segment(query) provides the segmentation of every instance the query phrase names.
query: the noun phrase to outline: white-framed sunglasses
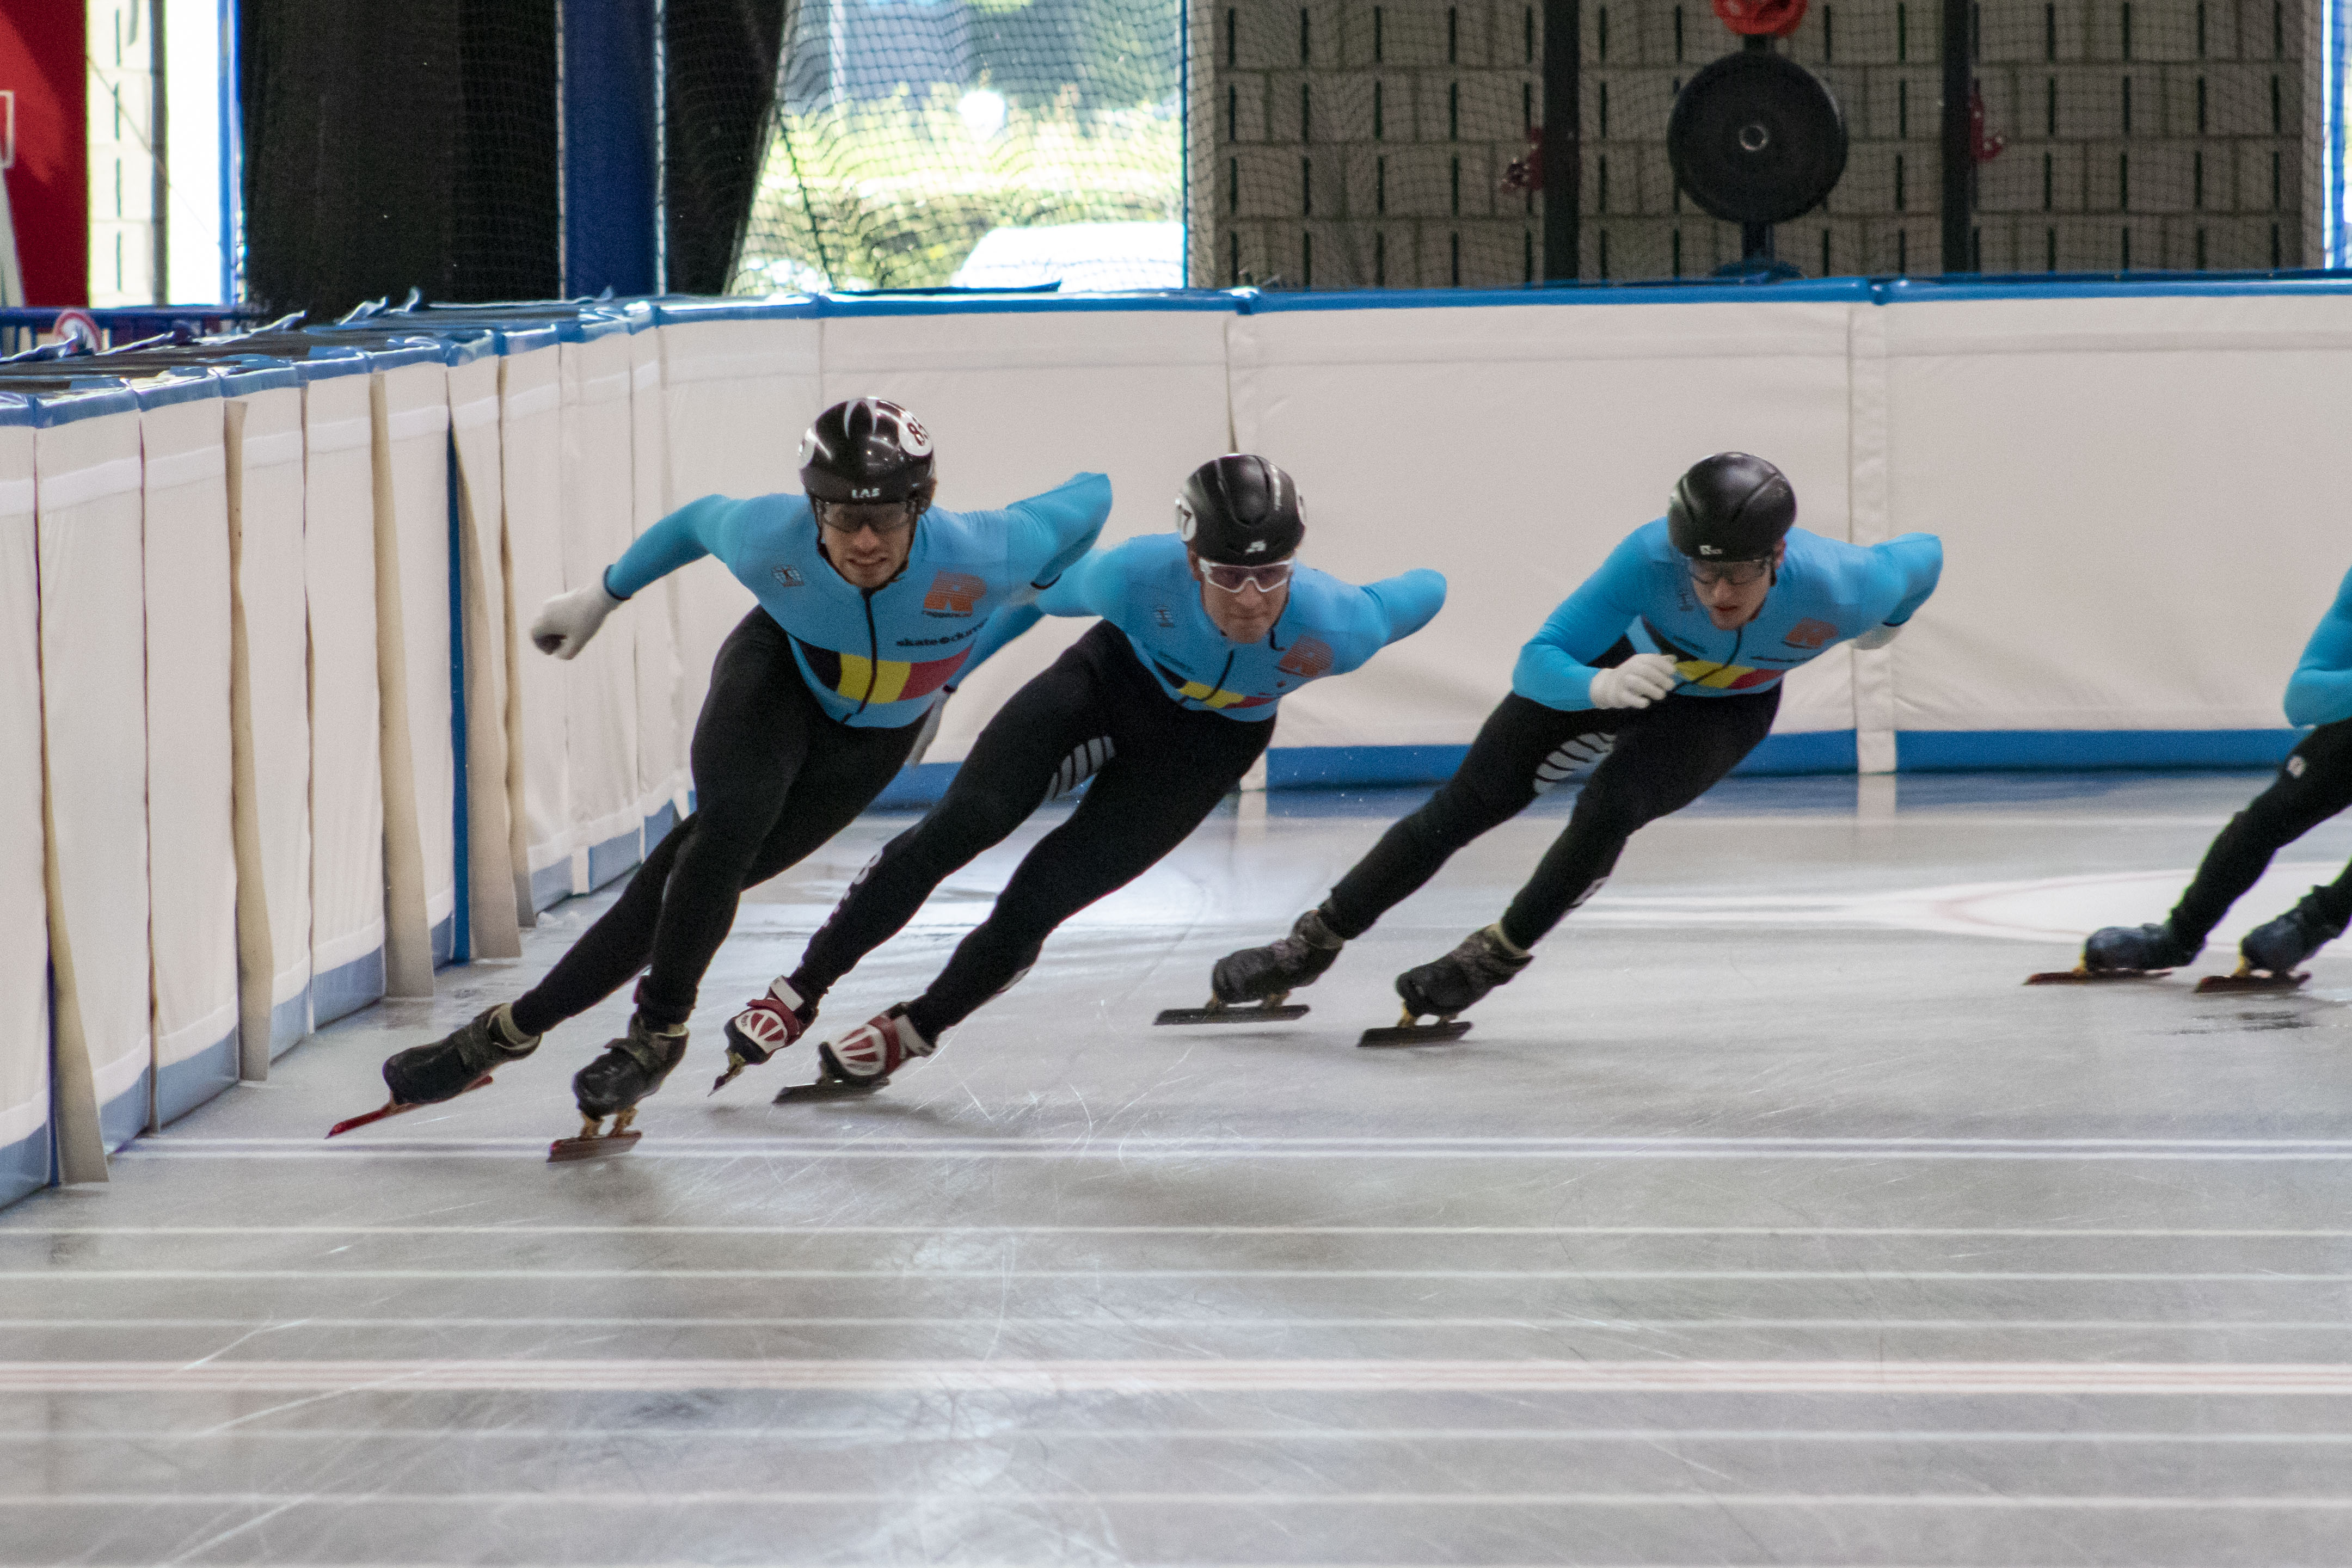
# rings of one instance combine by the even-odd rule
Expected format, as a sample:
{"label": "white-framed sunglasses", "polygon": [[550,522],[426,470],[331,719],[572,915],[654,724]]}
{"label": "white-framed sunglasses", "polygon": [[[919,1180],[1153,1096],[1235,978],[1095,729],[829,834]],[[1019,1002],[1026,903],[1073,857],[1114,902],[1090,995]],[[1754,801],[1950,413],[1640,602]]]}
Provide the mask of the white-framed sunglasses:
{"label": "white-framed sunglasses", "polygon": [[1246,587],[1253,587],[1262,594],[1267,594],[1289,581],[1292,576],[1294,562],[1289,560],[1253,566],[1204,561],[1200,562],[1204,580],[1221,591],[1237,594]]}

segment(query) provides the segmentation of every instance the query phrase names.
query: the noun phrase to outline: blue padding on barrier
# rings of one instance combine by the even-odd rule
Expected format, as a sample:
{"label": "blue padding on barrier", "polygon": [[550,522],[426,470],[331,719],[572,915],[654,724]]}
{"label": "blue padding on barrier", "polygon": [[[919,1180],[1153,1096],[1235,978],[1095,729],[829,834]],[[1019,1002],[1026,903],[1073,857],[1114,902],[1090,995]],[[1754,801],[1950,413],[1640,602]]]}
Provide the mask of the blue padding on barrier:
{"label": "blue padding on barrier", "polygon": [[5,1207],[49,1184],[52,1156],[50,1131],[46,1124],[26,1137],[0,1149],[0,1207]]}
{"label": "blue padding on barrier", "polygon": [[452,962],[456,953],[456,918],[454,913],[431,927],[430,945],[433,965],[437,969]]}
{"label": "blue padding on barrier", "polygon": [[1778,303],[1867,302],[1872,297],[1872,280],[1864,277],[1731,284],[1716,279],[1563,283],[1507,289],[1375,289],[1317,292],[1242,290],[1244,313],[1252,315],[1358,309],[1421,309],[1467,307],[1615,305],[1654,303]]}
{"label": "blue padding on barrier", "polygon": [[657,811],[645,819],[643,841],[648,853],[664,840],[676,826],[678,821],[675,804],[665,804]]}
{"label": "blue padding on barrier", "polygon": [[147,1130],[150,1122],[151,1089],[149,1076],[142,1074],[137,1082],[100,1108],[100,1127],[103,1145],[110,1154],[125,1146]]}
{"label": "blue padding on barrier", "polygon": [[2269,296],[2286,297],[2352,294],[2352,271],[2296,273],[2118,275],[2013,275],[1943,279],[1904,277],[1873,280],[1874,298],[1885,305],[1965,300]]}
{"label": "blue padding on barrier", "polygon": [[650,301],[654,319],[657,325],[682,324],[719,320],[800,319],[814,319],[823,313],[816,299],[803,296],[786,296],[762,299],[739,298],[667,298]]}
{"label": "blue padding on barrier", "polygon": [[157,1124],[165,1126],[233,1086],[238,1081],[239,1035],[234,1028],[227,1037],[188,1058],[159,1067],[156,1075]]}
{"label": "blue padding on barrier", "polygon": [[1412,787],[1441,783],[1457,768],[1468,747],[1464,745],[1418,745],[1414,746],[1275,747],[1266,752],[1268,789]]}
{"label": "blue padding on barrier", "polygon": [[943,796],[959,766],[955,763],[932,763],[927,762],[902,768],[870,805],[875,809],[898,809],[930,806]]}
{"label": "blue padding on barrier", "polygon": [[1748,776],[1781,776],[1857,773],[1858,768],[1856,736],[1853,730],[1770,734],[1733,769],[1735,774]]}
{"label": "blue padding on barrier", "polygon": [[569,856],[532,873],[531,880],[531,899],[534,912],[544,911],[572,894],[572,863]]}
{"label": "blue padding on barrier", "polygon": [[386,988],[383,954],[382,948],[323,974],[314,976],[311,990],[315,1028],[320,1028],[382,999]]}
{"label": "blue padding on barrier", "polygon": [[270,1017],[269,1057],[273,1061],[305,1038],[309,1033],[312,988],[307,985],[301,992],[273,1008]]}
{"label": "blue padding on barrier", "polygon": [[2261,768],[2279,765],[2305,732],[2283,728],[2249,730],[2186,730],[1910,731],[1896,735],[1897,767],[1905,772],[2018,769],[2150,769]]}
{"label": "blue padding on barrier", "polygon": [[630,831],[592,847],[588,853],[588,884],[590,892],[599,889],[632,872],[642,861],[641,829]]}
{"label": "blue padding on barrier", "polygon": [[870,295],[827,294],[818,297],[819,314],[830,318],[1019,313],[1024,314],[1132,312],[1244,312],[1247,291],[1169,290],[1110,294],[1005,293]]}
{"label": "blue padding on barrier", "polygon": [[223,383],[217,377],[204,372],[201,367],[192,363],[184,371],[141,382],[133,390],[142,407],[156,408],[182,402],[220,398],[223,394]]}

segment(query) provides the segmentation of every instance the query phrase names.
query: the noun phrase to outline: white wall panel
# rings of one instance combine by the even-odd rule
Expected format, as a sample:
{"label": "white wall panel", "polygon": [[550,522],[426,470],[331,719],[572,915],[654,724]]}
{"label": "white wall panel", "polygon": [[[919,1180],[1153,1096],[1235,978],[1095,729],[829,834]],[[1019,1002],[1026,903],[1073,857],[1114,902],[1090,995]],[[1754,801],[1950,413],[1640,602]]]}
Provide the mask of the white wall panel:
{"label": "white wall panel", "polygon": [[[152,1068],[150,998],[146,704],[140,419],[135,405],[77,419],[69,407],[37,435],[41,654],[48,812],[49,925],[58,1000],[56,1058],[58,1073],[96,1104],[95,1132],[106,1150],[121,1146],[146,1127]],[[77,1175],[68,1147],[67,1176]]]}
{"label": "white wall panel", "polygon": [[[1449,606],[1431,626],[1349,677],[1320,682],[1284,704],[1277,746],[1466,743],[1507,686],[1518,647],[1628,531],[1662,515],[1672,483],[1696,459],[1729,447],[1759,453],[1790,475],[1804,526],[1832,538],[1848,538],[1847,305],[1806,303],[1539,306],[1275,312],[1232,322],[1232,392],[1236,446],[1263,454],[1295,475],[1309,511],[1305,560],[1359,582],[1424,565],[1447,573]],[[1852,728],[1851,686],[1842,658],[1790,679],[1778,726],[1781,730]]]}
{"label": "white wall panel", "polygon": [[2306,637],[2331,599],[2345,563],[2337,465],[2325,456],[2341,438],[2341,390],[2352,371],[2352,298],[2309,296],[1986,300],[1885,309],[1890,515],[1895,528],[1942,534],[1948,562],[1932,612],[1891,649],[1896,719],[1903,730],[2274,728],[2282,725],[2281,693]]}
{"label": "white wall panel", "polygon": [[385,899],[374,528],[373,426],[370,374],[313,375],[304,388],[305,474],[304,561],[309,616],[311,755],[313,1025],[320,1026],[384,994]]}
{"label": "white wall panel", "polygon": [[224,411],[216,379],[142,389],[146,648],[147,800],[154,1066],[153,1124],[166,1124],[237,1082],[239,1011],[231,693],[232,597]]}
{"label": "white wall panel", "polygon": [[[1173,528],[1173,498],[1191,469],[1230,448],[1224,336],[1234,318],[1223,310],[1055,310],[827,318],[824,323],[824,373],[819,405],[863,395],[885,396],[909,407],[932,433],[940,480],[939,505],[963,510],[999,507],[1059,485],[1079,471],[1106,472],[1113,481],[1114,510],[1102,536],[1105,543]],[[958,760],[1001,703],[1086,631],[1088,622],[1052,618],[1013,643],[958,688],[929,759]]]}
{"label": "white wall panel", "polygon": [[465,767],[468,865],[458,868],[467,891],[472,956],[503,958],[520,956],[518,894],[513,865],[507,734],[510,606],[506,586],[498,357],[486,355],[448,370],[452,443],[459,517],[459,570],[462,585],[467,754]]}
{"label": "white wall panel", "polygon": [[528,629],[541,604],[564,591],[560,351],[551,345],[500,359],[500,433],[510,602],[516,634],[509,639],[512,718],[509,725],[510,772],[519,758],[524,864],[519,870],[520,904],[526,915],[573,893],[573,836],[568,802],[566,693],[559,663],[540,653],[528,641]]}
{"label": "white wall panel", "polygon": [[[635,866],[640,857],[643,826],[637,779],[636,639],[646,614],[621,613],[610,618],[595,638],[572,660],[556,664],[566,703],[569,826],[575,850],[583,860],[574,876],[580,892],[603,885]],[[635,538],[633,358],[629,334],[616,323],[596,322],[585,340],[566,340],[561,346],[562,553],[565,591],[595,584]],[[658,595],[645,609],[657,614],[667,604]]]}
{"label": "white wall panel", "polygon": [[0,413],[0,1205],[46,1183],[48,1175],[50,1093],[49,955],[44,841],[37,538],[35,513],[36,437],[27,409],[20,403]]}
{"label": "white wall panel", "polygon": [[[686,743],[691,718],[681,715],[682,676],[678,650],[677,582],[668,579],[640,594],[635,616],[638,810],[644,820],[645,847],[648,853],[685,809],[688,767]],[[647,321],[631,335],[632,534],[640,534],[667,513],[669,486],[667,423],[662,381],[660,329]]]}
{"label": "white wall panel", "polygon": [[224,407],[233,579],[232,682],[242,1075],[266,1077],[267,1064],[308,1033],[310,971],[310,880],[309,652],[305,606],[302,395],[299,386],[278,386],[230,398]]}

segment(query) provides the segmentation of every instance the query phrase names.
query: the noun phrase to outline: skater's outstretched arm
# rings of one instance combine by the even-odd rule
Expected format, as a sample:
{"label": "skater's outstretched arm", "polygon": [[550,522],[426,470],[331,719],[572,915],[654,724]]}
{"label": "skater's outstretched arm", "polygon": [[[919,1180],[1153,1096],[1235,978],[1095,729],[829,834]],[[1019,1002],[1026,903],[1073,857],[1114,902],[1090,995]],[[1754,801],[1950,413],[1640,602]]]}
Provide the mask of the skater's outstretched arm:
{"label": "skater's outstretched arm", "polygon": [[1898,627],[1907,622],[1934,592],[1939,580],[1944,554],[1939,537],[1925,533],[1908,533],[1873,548],[1873,553],[1886,559],[1899,578],[1901,596],[1894,608],[1880,618],[1883,624]]}
{"label": "skater's outstretched arm", "polygon": [[2347,574],[2335,601],[2313,633],[2285,690],[2285,716],[2295,726],[2325,725],[2352,717],[2352,574]]}
{"label": "skater's outstretched arm", "polygon": [[1089,549],[1028,601],[1006,606],[996,612],[977,639],[956,681],[959,685],[989,658],[1049,614],[1066,617],[1114,615],[1122,578],[1122,553],[1127,546]]}
{"label": "skater's outstretched arm", "polygon": [[1448,587],[1444,575],[1431,569],[1418,569],[1366,585],[1361,590],[1376,617],[1377,637],[1349,669],[1368,659],[1381,647],[1410,636],[1426,626],[1444,606]]}
{"label": "skater's outstretched arm", "polygon": [[712,495],[688,504],[646,528],[604,574],[605,589],[616,599],[628,600],[647,585],[709,554],[727,559],[742,522],[748,503]]}
{"label": "skater's outstretched arm", "polygon": [[1528,699],[1561,711],[1592,709],[1591,682],[1598,670],[1591,664],[1622,638],[1641,614],[1653,572],[1640,530],[1619,545],[1600,569],[1552,612],[1536,636],[1524,645],[1513,673],[1512,690]]}
{"label": "skater's outstretched arm", "polygon": [[1050,587],[1094,547],[1113,505],[1110,482],[1105,475],[1082,472],[1049,492],[1015,503],[1003,512],[1009,526],[1009,556],[1025,580],[1037,591]]}

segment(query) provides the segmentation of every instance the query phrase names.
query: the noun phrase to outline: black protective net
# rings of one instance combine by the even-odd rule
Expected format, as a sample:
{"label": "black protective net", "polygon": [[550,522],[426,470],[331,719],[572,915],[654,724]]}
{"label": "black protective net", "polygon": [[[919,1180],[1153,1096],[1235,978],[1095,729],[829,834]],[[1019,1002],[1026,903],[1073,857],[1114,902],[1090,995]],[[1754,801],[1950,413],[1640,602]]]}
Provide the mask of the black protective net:
{"label": "black protective net", "polygon": [[[1677,172],[1674,106],[1700,73],[1751,48],[1706,0],[1582,0],[1582,4],[1297,4],[1225,6],[1212,50],[1194,54],[1196,138],[1207,137],[1214,184],[1193,202],[1195,282],[1302,287],[1513,286],[1555,274],[1615,280],[1706,277],[1742,263],[1766,237],[1709,213]],[[1944,7],[1935,0],[1814,0],[1789,33],[1760,46],[1834,100],[1846,141],[1843,167],[1824,197],[1770,225],[1776,259],[1804,276],[1942,273],[1951,244],[1955,271],[2006,272],[2263,269],[2306,265],[2304,212],[2320,174],[2320,137],[2305,112],[2305,0],[1979,0],[1964,18],[1971,53],[1965,114],[1944,117]],[[1547,256],[1544,203],[1563,193],[1530,189],[1545,98],[1545,20],[1576,13],[1580,128],[1573,266]],[[1971,195],[1965,221],[1946,231],[1947,168]],[[1730,9],[1794,11],[1789,0],[1738,0]]]}
{"label": "black protective net", "polygon": [[965,283],[1005,287],[1059,280],[1068,288],[1181,285],[1184,180],[1181,0],[794,0],[786,21],[781,89],[733,284],[739,291],[811,287],[908,287]]}

